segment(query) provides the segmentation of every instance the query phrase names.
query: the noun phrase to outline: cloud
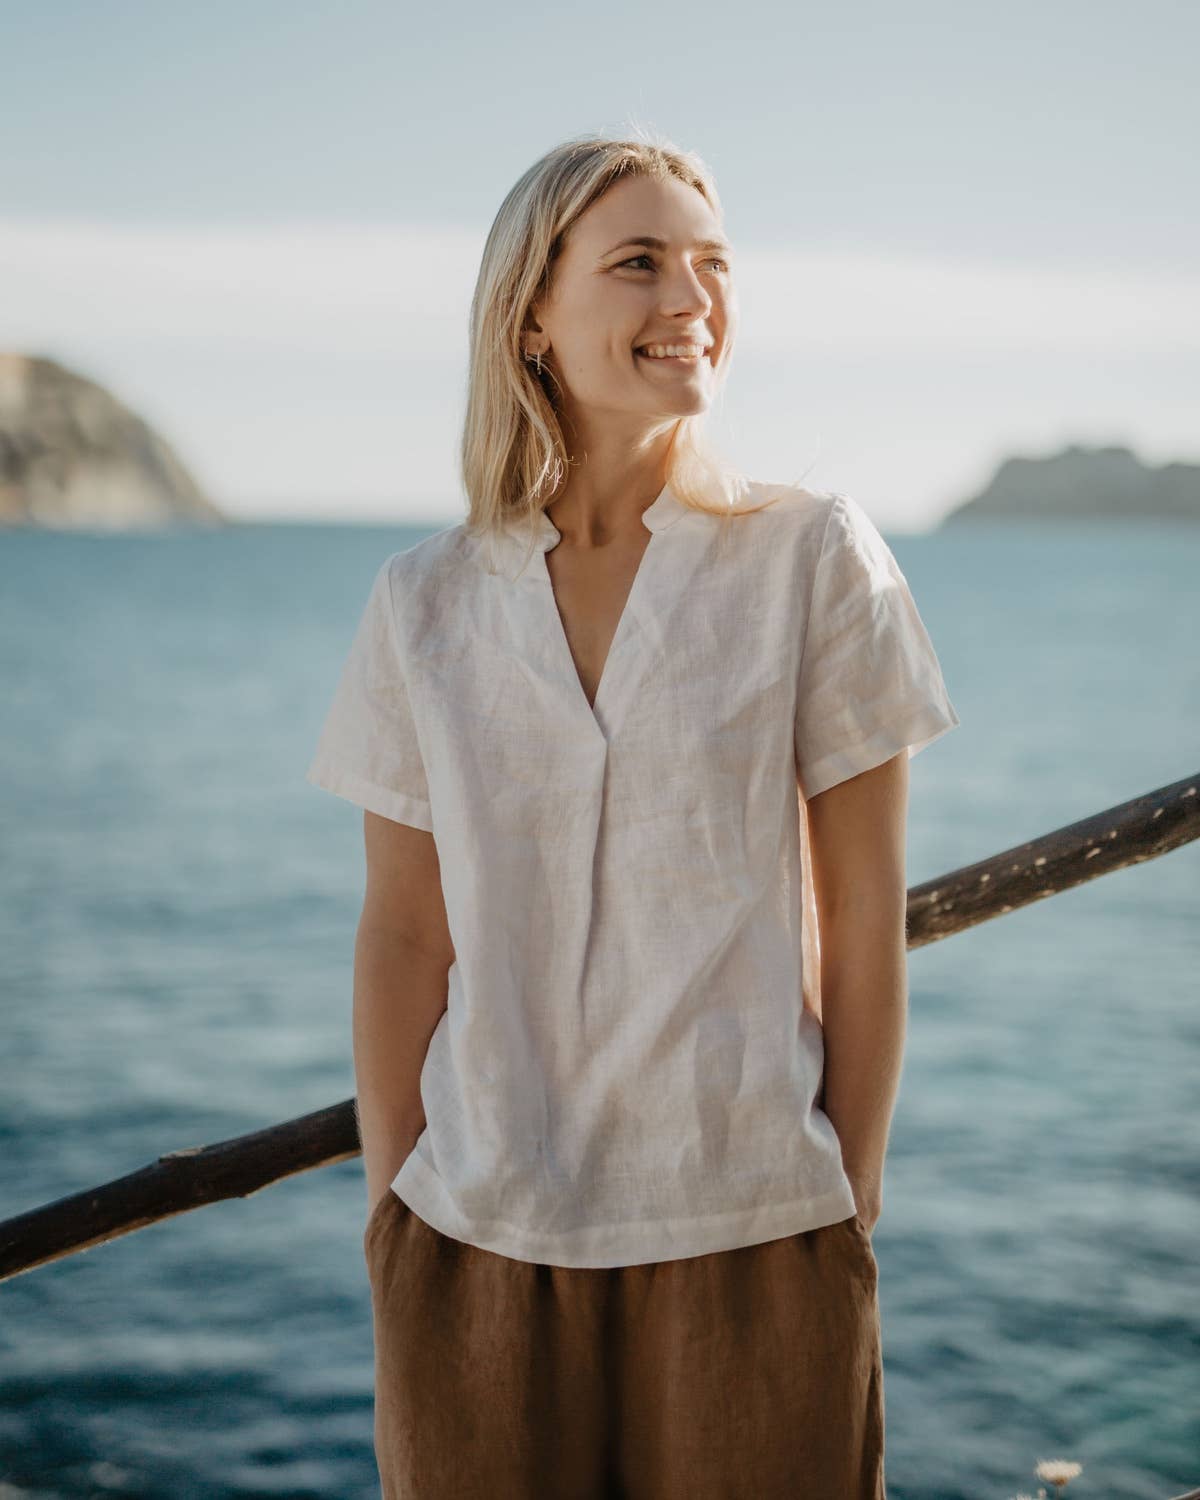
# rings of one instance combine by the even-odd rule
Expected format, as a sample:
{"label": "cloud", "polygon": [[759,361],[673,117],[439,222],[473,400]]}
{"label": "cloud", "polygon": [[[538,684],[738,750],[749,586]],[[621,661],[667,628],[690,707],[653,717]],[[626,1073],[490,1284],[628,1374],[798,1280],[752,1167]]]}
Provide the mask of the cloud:
{"label": "cloud", "polygon": [[394,357],[407,351],[414,362],[465,357],[467,312],[480,245],[476,235],[452,230],[388,229],[299,224],[241,228],[122,226],[85,222],[0,220],[0,276],[12,293],[0,313],[0,338],[10,347],[34,348],[49,343],[164,340],[236,348],[242,344],[301,352]]}
{"label": "cloud", "polygon": [[751,255],[744,303],[752,303],[750,343],[781,348],[802,341],[844,351],[853,348],[939,353],[1027,352],[1138,354],[1200,351],[1200,277],[1100,269],[957,261],[927,256],[819,250],[811,253],[773,251]]}
{"label": "cloud", "polygon": [[[0,219],[0,276],[8,293],[0,310],[0,343],[24,349],[152,340],[200,345],[407,360],[424,365],[465,363],[469,305],[484,239],[480,232],[433,226],[380,227],[297,222],[258,227],[121,225],[83,220]],[[876,352],[1188,353],[1200,350],[1200,276],[958,261],[932,256],[823,249],[767,250],[739,246],[737,278],[743,312],[738,349],[770,357],[800,348]]]}

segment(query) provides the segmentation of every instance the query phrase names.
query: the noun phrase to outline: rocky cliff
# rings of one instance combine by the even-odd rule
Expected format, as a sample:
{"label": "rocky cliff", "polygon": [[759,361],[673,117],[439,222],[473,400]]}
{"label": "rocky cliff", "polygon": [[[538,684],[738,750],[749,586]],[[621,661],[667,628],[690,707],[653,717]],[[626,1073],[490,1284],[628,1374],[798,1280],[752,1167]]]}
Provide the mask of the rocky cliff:
{"label": "rocky cliff", "polygon": [[1155,468],[1144,464],[1127,448],[1116,446],[1089,449],[1073,445],[1058,454],[1043,458],[1012,457],[1002,462],[986,489],[945,516],[942,525],[997,519],[1042,520],[1072,518],[1164,518],[1200,521],[1200,464],[1171,463]]}
{"label": "rocky cliff", "polygon": [[133,530],[177,525],[223,525],[227,520],[193,479],[166,441],[106,390],[49,359],[15,353],[0,353],[0,527],[24,526],[58,529]]}

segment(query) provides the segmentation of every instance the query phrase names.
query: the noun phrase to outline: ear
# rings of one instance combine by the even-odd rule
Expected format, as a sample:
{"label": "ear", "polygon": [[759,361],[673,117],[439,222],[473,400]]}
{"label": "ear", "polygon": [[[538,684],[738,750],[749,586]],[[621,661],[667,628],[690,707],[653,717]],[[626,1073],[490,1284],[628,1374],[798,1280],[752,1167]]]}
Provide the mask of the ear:
{"label": "ear", "polygon": [[544,358],[548,351],[548,340],[536,316],[536,303],[530,310],[525,320],[522,331],[522,348],[525,359],[533,359],[540,353]]}

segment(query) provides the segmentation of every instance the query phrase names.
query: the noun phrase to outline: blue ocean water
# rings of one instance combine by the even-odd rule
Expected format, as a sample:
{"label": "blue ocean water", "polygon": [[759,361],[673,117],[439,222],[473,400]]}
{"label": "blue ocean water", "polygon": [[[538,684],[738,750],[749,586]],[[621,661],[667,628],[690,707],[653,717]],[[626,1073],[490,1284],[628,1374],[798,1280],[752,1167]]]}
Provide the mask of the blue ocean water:
{"label": "blue ocean water", "polygon": [[[223,1139],[351,1097],[350,974],[362,878],[361,814],[303,781],[318,730],[376,567],[425,533],[402,528],[277,525],[135,537],[9,532],[0,542],[0,959],[4,1038],[0,1106],[0,1218],[134,1170],[169,1150]],[[911,953],[909,1037],[876,1242],[884,1338],[888,1489],[892,1500],[997,1500],[1036,1489],[1036,1460],[1064,1456],[1084,1464],[1071,1496],[1163,1500],[1200,1483],[1200,1124],[1193,1099],[1200,1055],[1200,846],[1195,844]],[[0,1496],[357,1499],[373,1496],[371,1309],[360,1245],[367,1201],[358,1160],[293,1177],[255,1195],[180,1216],[0,1284]],[[912,760],[909,871],[911,885],[1200,770],[1200,528],[1133,523],[1111,526],[983,526],[891,540],[935,643],[962,726]]]}

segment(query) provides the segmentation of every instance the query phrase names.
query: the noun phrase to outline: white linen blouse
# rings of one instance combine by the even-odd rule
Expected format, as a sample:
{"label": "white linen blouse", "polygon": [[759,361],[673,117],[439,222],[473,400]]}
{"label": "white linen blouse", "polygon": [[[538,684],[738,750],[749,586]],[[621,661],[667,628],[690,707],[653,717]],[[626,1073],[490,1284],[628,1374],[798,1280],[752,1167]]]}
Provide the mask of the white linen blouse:
{"label": "white linen blouse", "polygon": [[519,1260],[569,1267],[609,1267],[695,1256],[785,1236],[850,1217],[856,1208],[834,1127],[819,1105],[824,1035],[806,996],[801,926],[806,890],[800,803],[906,749],[911,756],[959,723],[930,640],[894,556],[860,505],[845,494],[752,483],[749,504],[774,497],[768,509],[720,518],[688,508],[666,485],[642,516],[650,535],[590,707],[563,630],[544,555],[561,537],[544,513],[527,563],[528,530],[515,524],[487,539],[454,525],[385,560],[376,576],[305,779],[361,807],[434,834],[455,963],[419,1080],[426,1125],[391,1186],[418,1216],[446,1235]]}

